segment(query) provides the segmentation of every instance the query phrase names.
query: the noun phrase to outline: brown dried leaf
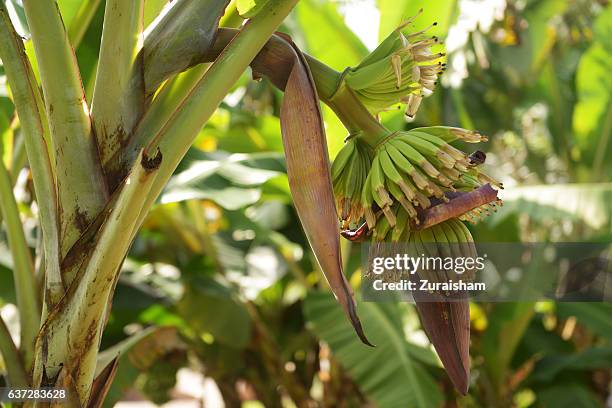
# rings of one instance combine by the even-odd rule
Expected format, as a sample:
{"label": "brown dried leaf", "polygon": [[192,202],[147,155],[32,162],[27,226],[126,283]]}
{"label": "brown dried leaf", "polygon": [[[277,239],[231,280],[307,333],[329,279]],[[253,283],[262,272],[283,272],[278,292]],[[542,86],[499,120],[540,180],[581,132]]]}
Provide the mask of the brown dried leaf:
{"label": "brown dried leaf", "polygon": [[93,381],[92,387],[88,403],[87,404],[87,408],[101,408],[103,403],[112,383],[116,373],[119,361],[119,357],[117,357],[111,361]]}
{"label": "brown dried leaf", "polygon": [[288,179],[296,210],[313,251],[322,270],[335,295],[362,341],[366,344],[372,345],[366,338],[357,314],[352,290],[343,274],[339,240],[339,227],[332,186],[328,153],[322,118],[315,86],[308,67],[300,51],[292,44],[294,52],[293,64],[285,86],[285,93],[281,109],[281,127],[287,166]]}

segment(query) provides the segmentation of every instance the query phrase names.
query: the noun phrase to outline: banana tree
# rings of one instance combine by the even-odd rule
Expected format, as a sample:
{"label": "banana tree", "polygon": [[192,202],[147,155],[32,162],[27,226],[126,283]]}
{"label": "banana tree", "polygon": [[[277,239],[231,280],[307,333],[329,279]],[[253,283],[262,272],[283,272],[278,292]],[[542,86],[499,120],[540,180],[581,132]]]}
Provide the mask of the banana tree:
{"label": "banana tree", "polygon": [[[26,243],[8,170],[0,164],[0,202],[14,262],[14,280],[20,314],[21,342],[17,349],[0,319],[0,346],[12,387],[61,387],[70,391],[69,406],[100,406],[118,361],[99,360],[99,346],[122,263],[143,220],[198,133],[250,64],[255,77],[265,76],[285,93],[280,115],[289,181],[297,213],[319,264],[343,310],[364,343],[370,344],[359,321],[351,287],[343,274],[339,241],[341,225],[349,238],[358,230],[375,241],[472,242],[469,232],[456,218],[470,219],[487,211],[497,197],[489,185],[500,186],[476,167],[477,163],[449,144],[457,140],[477,142],[485,138],[476,132],[446,127],[423,128],[402,134],[384,128],[375,115],[397,103],[407,103],[407,116],[415,115],[422,98],[434,90],[437,75],[445,68],[443,52],[432,52],[439,39],[427,37],[426,30],[409,33],[411,20],[403,24],[360,64],[341,73],[302,53],[285,34],[274,34],[298,0],[268,0],[247,11],[248,21],[239,29],[218,28],[229,0],[175,0],[145,29],[143,21],[144,0],[107,0],[93,98],[87,103],[73,47],[80,36],[67,31],[55,0],[23,0],[34,52],[26,52],[24,40],[17,34],[4,4],[0,4],[0,51],[21,128],[35,192],[42,245],[37,264],[42,265],[39,288],[31,252]],[[466,393],[468,385],[469,314],[466,300],[457,304],[424,302],[417,305],[427,330],[459,392]],[[346,145],[330,169],[319,99],[330,106],[350,132]],[[469,194],[456,201],[457,191]],[[86,2],[95,9],[97,2]]]}

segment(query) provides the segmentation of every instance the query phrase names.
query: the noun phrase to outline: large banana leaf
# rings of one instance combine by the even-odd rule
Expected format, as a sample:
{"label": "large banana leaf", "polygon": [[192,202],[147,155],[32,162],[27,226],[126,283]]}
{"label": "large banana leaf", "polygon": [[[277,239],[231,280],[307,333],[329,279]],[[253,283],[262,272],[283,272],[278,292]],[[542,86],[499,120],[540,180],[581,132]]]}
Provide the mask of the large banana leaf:
{"label": "large banana leaf", "polygon": [[321,339],[328,343],[336,357],[367,396],[371,400],[380,408],[399,407],[419,407],[427,408],[440,406],[442,395],[432,376],[424,367],[423,361],[431,361],[431,351],[414,345],[406,341],[402,325],[400,307],[393,303],[370,303],[362,302],[358,304],[361,320],[370,339],[377,347],[371,348],[363,345],[355,335],[329,292],[313,292],[308,295],[305,301],[305,313],[315,332]]}
{"label": "large banana leaf", "polygon": [[458,14],[458,0],[430,0],[425,2],[406,0],[377,0],[378,7],[380,12],[379,41],[381,41],[402,23],[406,20],[416,15],[422,7],[422,13],[415,22],[416,29],[422,29],[434,22],[438,22],[437,26],[428,31],[428,35],[434,35],[444,38],[447,34],[450,27],[454,22]]}
{"label": "large banana leaf", "polygon": [[255,203],[260,199],[262,192],[261,186],[272,178],[283,175],[285,170],[284,161],[280,153],[229,154],[223,152],[207,153],[192,147],[187,154],[166,187],[161,197],[161,203],[177,202],[192,199],[211,199],[224,208],[234,210]]}
{"label": "large banana leaf", "polygon": [[578,144],[585,156],[585,163],[592,163],[595,179],[605,179],[604,175],[610,175],[610,163],[607,159],[612,151],[612,78],[609,73],[612,69],[612,7],[608,7],[598,18],[595,23],[594,43],[581,58],[577,73],[576,85],[578,98],[573,117],[573,128]]}
{"label": "large banana leaf", "polygon": [[574,382],[558,382],[537,392],[537,404],[534,406],[549,407],[570,407],[593,408],[597,408],[602,406],[600,402],[595,398],[591,390],[584,385]]}
{"label": "large banana leaf", "polygon": [[608,347],[593,347],[578,353],[570,353],[563,355],[556,355],[547,357],[538,362],[530,378],[531,381],[538,381],[546,383],[550,383],[561,373],[566,374],[566,372],[577,372],[598,369],[607,369],[612,367],[612,348]]}
{"label": "large banana leaf", "polygon": [[319,0],[304,0],[299,2],[294,11],[294,15],[300,28],[302,38],[296,37],[295,39],[298,44],[307,46],[301,48],[337,70],[343,70],[346,66],[358,64],[368,51],[359,38],[348,28],[338,10],[337,3]]}

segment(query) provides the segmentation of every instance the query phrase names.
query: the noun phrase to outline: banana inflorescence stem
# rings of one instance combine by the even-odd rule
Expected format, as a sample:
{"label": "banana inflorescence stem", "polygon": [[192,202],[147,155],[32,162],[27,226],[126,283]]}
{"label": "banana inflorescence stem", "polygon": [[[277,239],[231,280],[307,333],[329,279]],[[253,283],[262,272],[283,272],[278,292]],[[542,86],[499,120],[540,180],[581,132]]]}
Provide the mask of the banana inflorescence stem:
{"label": "banana inflorescence stem", "polygon": [[[331,108],[340,119],[349,132],[361,138],[370,146],[375,146],[389,133],[367,109],[348,86],[344,82],[344,75],[311,56],[305,55],[306,60],[314,80],[319,98]],[[289,73],[288,67],[292,67],[293,52],[290,44],[282,33],[276,33],[268,41],[264,47],[251,64],[253,71],[260,75],[265,75],[278,89],[284,89]],[[220,28],[214,45],[203,58],[200,62],[207,62],[214,61],[224,48],[234,37],[239,31],[235,29]]]}
{"label": "banana inflorescence stem", "polygon": [[[390,133],[366,108],[357,97],[353,91],[342,81],[334,93],[326,102],[331,107],[350,133],[356,135],[373,148],[381,142]],[[316,84],[317,76],[312,73]]]}

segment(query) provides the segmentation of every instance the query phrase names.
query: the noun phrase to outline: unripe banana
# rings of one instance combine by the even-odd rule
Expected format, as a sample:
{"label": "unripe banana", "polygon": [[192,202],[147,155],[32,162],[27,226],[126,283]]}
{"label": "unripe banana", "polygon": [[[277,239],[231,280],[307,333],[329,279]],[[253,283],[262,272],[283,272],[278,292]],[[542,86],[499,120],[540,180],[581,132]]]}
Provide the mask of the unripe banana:
{"label": "unripe banana", "polygon": [[453,230],[458,240],[461,244],[462,252],[462,256],[474,258],[477,256],[476,248],[471,234],[469,230],[462,222],[457,219],[452,219],[454,220],[450,220],[449,225]]}
{"label": "unripe banana", "polygon": [[[430,47],[438,42],[437,38],[425,38],[421,36],[427,29],[406,36],[401,32],[407,25],[402,25],[395,30],[371,53],[356,67],[347,69],[343,76],[345,84],[352,89],[371,112],[376,113],[386,109],[399,102],[407,103],[407,115],[414,116],[424,95],[432,92],[436,83],[437,75],[443,70],[444,66],[441,61],[436,61],[443,57],[443,53],[432,54]],[[434,63],[425,63],[432,60]]]}
{"label": "unripe banana", "polygon": [[443,163],[445,167],[450,168],[454,166],[456,161],[449,155],[433,144],[420,138],[411,135],[412,137],[403,140],[408,140],[411,145],[425,156],[436,157]]}
{"label": "unripe banana", "polygon": [[345,77],[346,84],[352,89],[356,91],[367,89],[378,83],[389,79],[394,75],[393,68],[388,57],[357,69],[350,69],[347,73]]}
{"label": "unripe banana", "polygon": [[454,159],[458,161],[467,161],[467,155],[459,150],[451,146],[446,142],[440,138],[431,134],[426,133],[412,129],[409,133],[431,143],[439,148],[443,151],[450,155]]}
{"label": "unripe banana", "polygon": [[389,191],[394,198],[398,201],[408,214],[411,217],[417,217],[417,212],[398,185],[394,183],[389,183],[388,185]]}
{"label": "unripe banana", "polygon": [[348,141],[341,149],[336,156],[333,162],[331,169],[332,179],[335,180],[339,177],[347,164],[351,158],[355,149],[355,141]]}
{"label": "unripe banana", "polygon": [[416,192],[415,193],[415,199],[419,206],[423,209],[427,208],[431,206],[431,202],[430,201],[425,195],[418,191]]}
{"label": "unripe banana", "polygon": [[403,233],[409,228],[410,218],[413,217],[406,212],[401,209],[403,208],[399,208],[396,213],[397,221],[395,226],[392,231],[391,240],[394,242],[399,242],[401,238]]}
{"label": "unripe banana", "polygon": [[446,221],[439,224],[446,237],[449,244],[449,248],[453,258],[457,259],[458,258],[466,257],[468,254],[463,251],[462,245],[460,239],[457,235],[454,230],[453,225],[457,220],[455,219],[451,219]]}
{"label": "unripe banana", "polygon": [[390,180],[398,185],[401,182],[403,178],[397,170],[393,162],[389,156],[389,152],[386,148],[386,144],[379,149],[378,154],[383,171],[389,181]]}
{"label": "unripe banana", "polygon": [[401,136],[394,138],[390,142],[390,144],[394,145],[409,161],[416,165],[420,167],[431,177],[436,178],[439,172],[420,152],[416,150],[404,136],[404,133]]}
{"label": "unripe banana", "polygon": [[369,55],[365,57],[362,61],[355,69],[367,66],[388,56],[395,51],[404,47],[406,39],[403,35],[400,30],[394,30],[390,35],[385,38]]}
{"label": "unripe banana", "polygon": [[383,217],[377,222],[373,232],[373,240],[381,242],[382,241],[383,241],[390,230],[392,226],[389,221],[387,217]]}
{"label": "unripe banana", "polygon": [[413,130],[433,135],[443,140],[447,143],[451,143],[458,140],[468,143],[476,143],[488,141],[487,137],[477,132],[454,127],[440,126],[433,126],[431,127],[420,127],[412,129]]}

